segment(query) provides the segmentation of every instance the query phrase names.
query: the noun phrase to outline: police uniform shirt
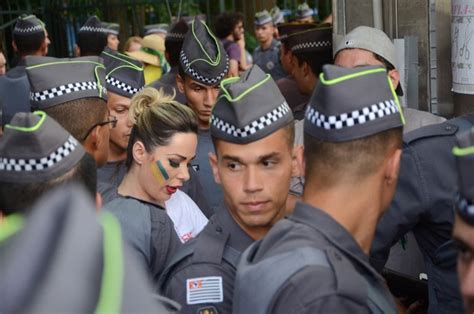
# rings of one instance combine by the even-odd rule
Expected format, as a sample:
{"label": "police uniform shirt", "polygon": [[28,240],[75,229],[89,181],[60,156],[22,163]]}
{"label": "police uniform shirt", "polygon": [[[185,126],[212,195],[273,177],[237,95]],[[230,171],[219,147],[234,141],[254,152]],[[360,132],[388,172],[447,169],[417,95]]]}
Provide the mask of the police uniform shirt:
{"label": "police uniform shirt", "polygon": [[214,212],[219,209],[219,207],[223,201],[223,194],[221,186],[215,182],[211,166],[210,165],[208,156],[209,152],[215,153],[214,147],[212,141],[209,130],[199,129],[198,142],[195,159],[191,162],[192,168],[196,171],[200,184],[204,191],[204,196],[207,200],[211,208]]}
{"label": "police uniform shirt", "polygon": [[[209,221],[207,225],[198,237],[190,241],[178,252],[177,256],[184,251],[192,247],[191,253],[173,262],[160,281],[160,293],[182,304],[182,313],[203,313],[207,310],[211,313],[231,313],[235,271],[235,266],[224,259],[225,252],[231,252],[237,258],[253,241],[238,225],[230,215],[226,208],[222,208]],[[210,292],[206,295],[203,290]]]}
{"label": "police uniform shirt", "polygon": [[470,129],[474,123],[474,114],[470,114],[443,123],[427,126],[405,135],[398,185],[393,201],[378,223],[374,240],[371,250],[371,263],[380,271],[385,264],[391,246],[411,229],[417,241],[424,258],[428,278],[429,298],[429,313],[446,313],[463,312],[462,300],[460,295],[456,267],[456,250],[451,237],[454,219],[454,206],[457,189],[457,181],[455,160],[451,150],[455,145],[458,134]]}
{"label": "police uniform shirt", "polygon": [[148,271],[154,281],[158,280],[161,273],[164,269],[169,260],[176,252],[181,245],[174,228],[173,223],[163,208],[151,203],[130,197],[117,197],[103,208],[113,213],[118,219],[122,227],[123,236],[127,240],[144,269]]}
{"label": "police uniform shirt", "polygon": [[120,161],[108,162],[100,168],[97,168],[98,192],[102,194],[105,190],[104,186],[111,185],[115,187],[118,187],[126,173],[125,160]]}
{"label": "police uniform shirt", "polygon": [[264,50],[260,46],[256,47],[253,53],[253,58],[254,64],[256,64],[265,72],[270,74],[275,81],[279,80],[287,75],[284,71],[281,65],[280,56],[280,47],[281,43],[274,39],[272,42],[270,47]]}
{"label": "police uniform shirt", "polygon": [[301,104],[306,105],[309,100],[309,95],[304,95],[300,93],[298,89],[297,84],[293,76],[289,75],[280,79],[276,82],[281,92],[287,101],[294,114],[296,108],[301,107]]}
{"label": "police uniform shirt", "polygon": [[[306,204],[298,202],[292,214],[275,225],[261,242],[253,260],[256,263],[277,254],[292,251],[296,248],[311,247],[317,248],[325,252],[329,263],[329,267],[314,265],[307,266],[297,272],[279,288],[277,294],[272,296],[271,301],[266,313],[367,313],[371,312],[368,302],[367,290],[362,288],[365,284],[361,280],[361,275],[367,278],[384,293],[387,300],[393,303],[389,292],[382,277],[369,264],[368,257],[363,251],[348,231],[327,214],[321,210]],[[254,282],[245,282],[240,286],[237,282],[234,297],[240,292],[238,287],[252,286]],[[279,266],[275,266],[276,273]]]}
{"label": "police uniform shirt", "polygon": [[178,73],[178,66],[174,66],[176,67],[171,67],[170,71],[162,76],[161,78],[151,83],[150,86],[155,88],[158,89],[163,88],[166,93],[172,96],[174,91],[175,93],[175,100],[176,100],[181,103],[184,104],[186,103],[186,99],[183,93],[180,92],[177,86],[176,80],[176,76]]}

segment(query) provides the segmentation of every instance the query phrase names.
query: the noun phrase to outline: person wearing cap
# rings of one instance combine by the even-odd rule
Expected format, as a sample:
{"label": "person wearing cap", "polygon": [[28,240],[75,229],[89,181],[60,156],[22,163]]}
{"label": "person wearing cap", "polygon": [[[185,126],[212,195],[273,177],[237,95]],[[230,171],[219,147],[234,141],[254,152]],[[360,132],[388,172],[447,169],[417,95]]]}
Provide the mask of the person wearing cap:
{"label": "person wearing cap", "polygon": [[474,253],[474,184],[473,180],[474,168],[474,132],[471,130],[460,135],[453,150],[456,161],[459,192],[456,204],[456,211],[453,232],[453,238],[458,252],[457,263],[457,267],[460,289],[463,300],[465,313],[470,313],[474,312],[474,281],[473,264],[474,262],[472,257]]}
{"label": "person wearing cap", "polygon": [[152,34],[144,37],[142,43],[142,47],[137,51],[130,52],[126,52],[126,54],[144,63],[145,84],[148,85],[157,80],[164,74],[168,72],[169,66],[164,55],[165,50],[164,39],[163,37],[157,34]]}
{"label": "person wearing cap", "polygon": [[[109,148],[108,163],[98,169],[98,189],[103,198],[103,203],[106,204],[119,196],[117,190],[127,171],[126,165],[127,149],[132,129],[132,124],[129,117],[129,110],[133,97],[144,88],[143,66],[140,62],[122,54],[116,52],[106,47],[102,54],[107,73],[106,77],[108,96],[107,104],[110,113],[117,118],[117,126],[111,130]],[[184,242],[199,233],[207,222],[207,220],[199,208],[184,192],[193,197],[194,186],[186,186],[186,188],[181,187],[165,204],[166,210],[173,222],[181,241]],[[193,182],[197,184],[197,177]]]}
{"label": "person wearing cap", "polygon": [[[324,26],[290,34],[286,42],[291,53],[292,74],[296,81],[299,92],[305,95],[311,95],[318,81],[319,75],[324,64],[332,63],[332,27],[324,27]],[[296,120],[303,120],[307,104],[305,103],[292,109]]]}
{"label": "person wearing cap", "polygon": [[[304,155],[306,182],[302,202],[297,203],[294,212],[276,224],[262,240],[254,244],[243,253],[239,262],[234,288],[233,313],[367,313],[396,313],[395,305],[382,277],[369,265],[368,256],[377,221],[389,204],[395,190],[401,154],[403,117],[399,103],[383,67],[362,67],[355,69],[346,69],[331,65],[325,65],[305,116]],[[372,93],[366,93],[365,86],[372,86]]]}
{"label": "person wearing cap", "polygon": [[26,61],[26,71],[31,88],[30,97],[32,108],[42,110],[58,122],[75,138],[82,144],[87,152],[95,158],[98,168],[107,162],[109,146],[109,133],[111,128],[115,127],[117,119],[109,114],[107,107],[105,69],[101,58],[92,56],[75,58],[29,57]]}
{"label": "person wearing cap", "polygon": [[315,13],[313,9],[309,7],[309,5],[305,2],[297,6],[296,15],[295,17],[297,22],[302,23],[313,23],[315,22],[313,16]]}
{"label": "person wearing cap", "polygon": [[30,112],[31,108],[28,97],[30,89],[25,69],[25,60],[27,56],[45,56],[48,51],[48,46],[50,42],[46,28],[44,23],[34,15],[21,15],[17,20],[14,27],[12,45],[15,52],[19,58],[17,65],[8,71],[5,76],[0,77],[0,106],[2,114],[0,125],[4,125],[10,122],[11,118],[18,112]]}
{"label": "person wearing cap", "polygon": [[217,16],[215,27],[216,36],[221,40],[225,50],[230,60],[230,65],[229,76],[239,76],[240,71],[244,71],[249,67],[246,56],[243,20],[243,15],[239,12],[224,12]]}
{"label": "person wearing cap", "polygon": [[106,46],[114,51],[118,51],[118,49],[120,42],[119,37],[120,29],[120,25],[117,23],[102,22],[102,26],[104,29],[107,35],[107,44]]}
{"label": "person wearing cap", "polygon": [[[192,110],[153,88],[146,88],[133,98],[129,111],[130,122],[133,125],[127,150],[127,158],[126,162],[127,172],[118,189],[118,197],[106,204],[105,209],[110,211],[117,216],[122,226],[124,234],[132,247],[143,268],[147,270],[152,281],[156,282],[167,263],[181,244],[177,234],[181,230],[175,230],[175,226],[169,216],[174,215],[173,210],[166,212],[168,206],[167,202],[172,200],[174,194],[178,193],[183,183],[189,179],[189,172],[188,165],[195,155],[197,142],[197,134],[198,130],[196,118]],[[183,214],[191,215],[191,211]],[[182,196],[180,202],[184,201]]]}
{"label": "person wearing cap", "polygon": [[[280,25],[285,23],[285,16],[278,6],[274,6],[270,11],[270,14],[272,18],[273,24],[276,27],[277,27]],[[278,29],[279,28],[275,28],[275,38],[279,38],[279,34]]]}
{"label": "person wearing cap", "polygon": [[183,93],[178,89],[176,79],[179,68],[179,57],[185,36],[188,30],[188,25],[183,19],[169,26],[170,28],[165,37],[165,56],[167,61],[170,66],[170,71],[162,76],[161,78],[151,83],[150,86],[158,89],[163,87],[166,93],[171,95],[175,94],[175,99],[181,103],[186,103],[186,99]]}
{"label": "person wearing cap", "polygon": [[99,56],[107,44],[107,34],[104,28],[102,23],[97,16],[90,16],[84,24],[79,30],[76,37],[76,49],[75,53],[77,57],[82,56]]}
{"label": "person wearing cap", "polygon": [[222,189],[214,180],[208,157],[209,153],[214,151],[210,134],[210,120],[212,109],[216,101],[219,90],[219,83],[228,75],[229,69],[229,58],[226,53],[220,40],[215,37],[206,24],[199,19],[195,18],[193,22],[189,25],[189,30],[185,37],[180,55],[180,61],[177,78],[176,77],[178,89],[186,96],[186,104],[194,111],[198,118],[199,133],[197,150],[195,159],[191,163],[192,168],[197,172],[200,184],[203,188],[209,204],[212,209],[219,206],[223,198]]}
{"label": "person wearing cap", "polygon": [[147,36],[153,34],[155,34],[160,35],[164,40],[166,36],[169,28],[169,25],[165,23],[158,23],[160,24],[155,24],[145,25],[144,28],[144,32],[143,36]]}
{"label": "person wearing cap", "polygon": [[[408,242],[408,253],[401,252],[401,257],[408,255],[405,263],[400,263],[401,269],[417,265],[416,269],[425,268],[428,279],[428,312],[457,312],[462,308],[462,301],[459,293],[455,265],[455,251],[451,237],[452,226],[454,221],[453,208],[456,183],[454,160],[451,153],[456,135],[472,126],[473,118],[460,118],[440,123],[444,119],[429,113],[408,108],[403,108],[407,129],[412,130],[404,135],[404,146],[399,182],[394,199],[378,224],[371,252],[371,263],[378,271],[382,271],[390,257],[396,256],[401,250],[394,245],[409,232],[413,232],[416,243]],[[385,66],[398,95],[403,94],[398,72],[395,65],[395,47],[386,34],[379,30],[367,27],[358,27],[346,35],[335,49],[335,63],[343,66],[350,67],[362,64],[376,64]],[[421,252],[424,264],[420,266],[420,262],[416,262],[416,244]]]}
{"label": "person wearing cap", "polygon": [[254,65],[239,78],[229,78],[222,82],[219,97],[212,112],[211,123],[211,134],[217,153],[209,155],[216,181],[220,183],[224,191],[224,202],[221,209],[211,218],[207,226],[197,238],[192,240],[181,249],[161,277],[159,285],[162,294],[181,303],[183,313],[232,313],[233,283],[239,256],[253,241],[261,239],[275,223],[285,215],[286,201],[291,176],[298,166],[293,148],[294,126],[292,113],[271,76],[263,72],[258,66]]}
{"label": "person wearing cap", "polygon": [[100,196],[96,192],[96,166],[93,158],[87,154],[79,142],[56,121],[42,111],[36,111],[32,113],[17,113],[5,128],[4,134],[0,141],[0,216],[16,213],[24,213],[42,196],[48,191],[68,182],[76,181],[83,184],[92,198],[96,201],[97,209],[101,206]]}
{"label": "person wearing cap", "polygon": [[[394,45],[387,35],[383,31],[373,28],[365,26],[359,26],[344,36],[334,50],[334,64],[346,67],[353,67],[363,65],[381,65],[385,66],[393,84],[396,88],[397,95],[403,96],[402,84],[400,81],[400,74],[396,65],[396,50]],[[404,132],[406,133],[423,126],[439,123],[445,121],[445,118],[426,112],[409,108],[403,108],[407,123]]]}
{"label": "person wearing cap", "polygon": [[281,64],[279,56],[280,52],[280,42],[274,38],[275,28],[272,17],[267,10],[256,13],[254,20],[255,28],[255,33],[259,46],[254,49],[253,56],[254,64],[256,64],[267,73],[269,73],[275,81],[286,76]]}

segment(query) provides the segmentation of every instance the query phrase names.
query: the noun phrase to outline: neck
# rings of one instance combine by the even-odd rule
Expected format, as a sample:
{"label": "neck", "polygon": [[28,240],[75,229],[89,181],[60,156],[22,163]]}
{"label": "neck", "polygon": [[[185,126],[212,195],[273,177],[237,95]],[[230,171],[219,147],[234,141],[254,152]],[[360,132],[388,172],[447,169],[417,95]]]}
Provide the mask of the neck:
{"label": "neck", "polygon": [[108,162],[112,162],[121,161],[126,159],[127,154],[126,150],[112,142],[109,142]]}
{"label": "neck", "polygon": [[264,42],[260,42],[260,46],[262,50],[266,50],[267,49],[272,45],[273,39],[273,38],[270,39]]}
{"label": "neck", "polygon": [[324,182],[306,182],[305,191],[303,195],[303,202],[320,209],[328,214],[348,231],[352,235],[363,251],[364,253],[368,255],[374,236],[377,223],[382,213],[383,206],[381,189],[382,183],[378,182],[375,178],[370,178],[363,182],[358,182],[356,185],[351,182],[345,182],[333,187],[326,187]]}
{"label": "neck", "polygon": [[129,196],[148,202],[156,204],[160,206],[165,207],[164,201],[158,201],[152,198],[145,192],[140,183],[138,179],[138,170],[136,166],[132,166],[127,173],[118,188],[118,194],[125,196]]}
{"label": "neck", "polygon": [[199,130],[203,130],[206,131],[210,129],[210,127],[209,123],[205,123],[200,121],[199,120],[198,125]]}
{"label": "neck", "polygon": [[305,94],[309,95],[313,95],[312,94],[315,88],[317,83],[318,83],[318,79],[316,75],[312,73],[312,74],[308,76],[307,81],[307,89]]}
{"label": "neck", "polygon": [[235,41],[234,38],[233,34],[229,34],[228,36],[223,39],[230,41]]}

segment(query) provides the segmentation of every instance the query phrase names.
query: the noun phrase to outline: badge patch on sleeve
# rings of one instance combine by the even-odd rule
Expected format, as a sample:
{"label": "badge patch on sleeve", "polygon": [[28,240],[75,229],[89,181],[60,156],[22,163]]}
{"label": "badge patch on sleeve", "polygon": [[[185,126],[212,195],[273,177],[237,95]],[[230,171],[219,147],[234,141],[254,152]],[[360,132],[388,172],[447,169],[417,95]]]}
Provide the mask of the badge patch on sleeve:
{"label": "badge patch on sleeve", "polygon": [[222,277],[218,276],[214,276],[212,277],[207,277],[195,278],[187,279],[186,286],[186,292],[187,304],[192,305],[192,304],[211,303],[216,303],[223,302],[223,292]]}

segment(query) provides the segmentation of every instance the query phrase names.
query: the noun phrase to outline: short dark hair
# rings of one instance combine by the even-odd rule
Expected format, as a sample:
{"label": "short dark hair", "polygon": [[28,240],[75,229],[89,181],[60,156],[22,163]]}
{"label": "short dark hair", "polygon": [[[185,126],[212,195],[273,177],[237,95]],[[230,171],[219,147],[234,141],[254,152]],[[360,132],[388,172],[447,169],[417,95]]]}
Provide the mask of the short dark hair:
{"label": "short dark hair", "polygon": [[46,36],[45,31],[32,34],[13,34],[13,40],[16,46],[18,54],[21,56],[25,56],[34,54],[40,50],[45,40]]}
{"label": "short dark hair", "polygon": [[297,58],[298,62],[298,66],[302,66],[306,62],[310,67],[313,73],[317,76],[321,73],[323,65],[327,64],[331,64],[333,59],[331,51],[323,53],[308,52],[298,53],[292,53]]}
{"label": "short dark hair", "polygon": [[31,208],[33,204],[47,192],[59,186],[69,182],[78,182],[84,185],[86,189],[95,200],[97,188],[97,182],[96,163],[92,156],[86,153],[76,166],[65,174],[61,176],[46,181],[31,183],[18,183],[4,182],[0,181],[0,208],[4,214],[9,215],[17,212],[22,213]]}
{"label": "short dark hair", "polygon": [[236,26],[239,22],[243,22],[243,15],[239,12],[224,12],[220,14],[217,17],[215,24],[215,33],[218,38],[222,39],[228,36],[232,33]]}
{"label": "short dark hair", "polygon": [[333,186],[342,180],[346,181],[351,179],[356,182],[370,175],[379,168],[389,149],[393,147],[402,148],[402,137],[403,127],[390,129],[361,139],[352,140],[345,142],[329,142],[317,139],[306,133],[304,135],[305,173],[305,177],[307,181],[316,179],[320,182],[324,182],[325,186],[329,187]]}
{"label": "short dark hair", "polygon": [[89,97],[75,100],[44,109],[46,113],[60,124],[74,137],[80,141],[83,139],[87,132],[93,125],[104,121],[104,118],[107,112],[107,104],[104,99],[95,97]]}
{"label": "short dark hair", "polygon": [[80,56],[100,56],[101,53],[107,45],[107,41],[108,35],[104,32],[91,33],[87,32],[78,32],[76,39],[76,42],[80,50]]}

